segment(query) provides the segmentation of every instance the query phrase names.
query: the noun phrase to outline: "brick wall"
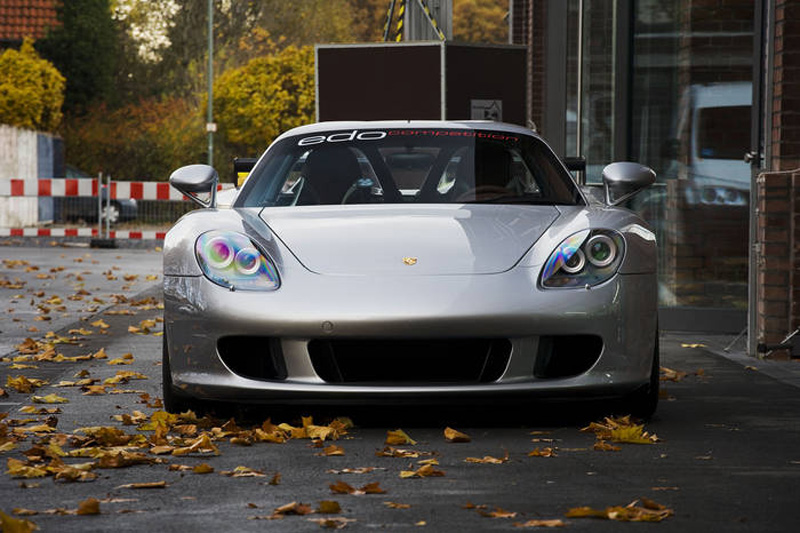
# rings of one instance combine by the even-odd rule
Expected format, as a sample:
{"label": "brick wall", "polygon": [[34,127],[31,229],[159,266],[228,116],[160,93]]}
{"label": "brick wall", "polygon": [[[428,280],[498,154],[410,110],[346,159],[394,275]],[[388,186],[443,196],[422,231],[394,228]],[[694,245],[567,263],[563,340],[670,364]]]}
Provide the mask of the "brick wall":
{"label": "brick wall", "polygon": [[[774,63],[772,92],[772,115],[769,121],[772,143],[767,154],[766,166],[773,171],[760,175],[758,181],[758,209],[757,240],[759,247],[757,258],[757,343],[778,344],[791,332],[800,326],[800,0],[775,0],[775,37],[773,45]],[[788,350],[773,352],[772,357],[787,357]]]}
{"label": "brick wall", "polygon": [[[757,237],[760,246],[757,258],[757,343],[778,344],[792,331],[800,326],[800,171],[791,171],[765,173],[758,177],[758,216]],[[773,351],[773,357],[784,357],[788,355],[788,350]]]}
{"label": "brick wall", "polygon": [[511,0],[511,9],[513,16],[511,27],[510,41],[512,44],[527,45],[531,40],[533,45],[528,47],[527,61],[528,65],[527,104],[528,119],[540,126],[543,122],[546,82],[545,76],[546,8],[546,2],[539,0]]}
{"label": "brick wall", "polygon": [[772,146],[768,168],[775,170],[792,170],[800,167],[800,0],[776,0],[775,15],[775,24],[772,132]]}

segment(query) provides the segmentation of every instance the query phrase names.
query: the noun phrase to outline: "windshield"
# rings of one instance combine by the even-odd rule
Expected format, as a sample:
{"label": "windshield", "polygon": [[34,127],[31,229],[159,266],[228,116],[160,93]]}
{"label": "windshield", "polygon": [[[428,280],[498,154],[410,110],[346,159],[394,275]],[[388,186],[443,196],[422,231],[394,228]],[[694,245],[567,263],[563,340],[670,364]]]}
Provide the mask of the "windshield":
{"label": "windshield", "polygon": [[273,145],[251,174],[236,201],[235,207],[395,203],[515,203],[576,205],[584,203],[576,186],[550,149],[536,137],[490,130],[428,129],[408,129],[330,131],[312,135],[287,138]]}

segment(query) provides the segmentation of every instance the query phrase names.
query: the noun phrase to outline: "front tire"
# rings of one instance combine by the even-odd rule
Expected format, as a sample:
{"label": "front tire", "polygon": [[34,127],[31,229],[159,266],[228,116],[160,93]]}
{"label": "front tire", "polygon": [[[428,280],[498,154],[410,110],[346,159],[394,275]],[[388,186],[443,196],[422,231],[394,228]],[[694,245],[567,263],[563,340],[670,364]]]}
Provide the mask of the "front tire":
{"label": "front tire", "polygon": [[163,402],[165,410],[171,413],[180,413],[190,409],[192,405],[188,397],[176,390],[172,380],[167,338],[164,333],[162,347],[162,390]]}
{"label": "front tire", "polygon": [[649,420],[653,415],[657,409],[659,398],[660,374],[660,352],[658,331],[656,331],[655,338],[655,345],[652,362],[650,378],[649,382],[632,393],[623,400],[623,410],[635,417],[644,420]]}

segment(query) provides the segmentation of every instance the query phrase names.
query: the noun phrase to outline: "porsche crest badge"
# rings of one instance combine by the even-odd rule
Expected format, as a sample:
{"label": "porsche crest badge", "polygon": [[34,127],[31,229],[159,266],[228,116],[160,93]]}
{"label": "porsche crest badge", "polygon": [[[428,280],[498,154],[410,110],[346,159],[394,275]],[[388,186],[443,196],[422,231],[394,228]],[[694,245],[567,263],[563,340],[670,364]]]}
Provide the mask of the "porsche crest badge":
{"label": "porsche crest badge", "polygon": [[415,265],[417,262],[417,258],[415,257],[404,257],[402,262],[406,265],[411,266]]}

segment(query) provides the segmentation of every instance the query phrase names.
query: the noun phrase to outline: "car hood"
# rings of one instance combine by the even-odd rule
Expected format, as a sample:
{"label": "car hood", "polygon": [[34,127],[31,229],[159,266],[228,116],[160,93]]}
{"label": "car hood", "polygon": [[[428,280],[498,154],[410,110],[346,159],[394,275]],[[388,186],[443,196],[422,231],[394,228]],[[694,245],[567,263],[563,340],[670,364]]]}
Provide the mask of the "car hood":
{"label": "car hood", "polygon": [[437,275],[490,274],[505,271],[513,267],[558,217],[560,212],[553,206],[473,205],[427,205],[405,206],[382,205],[378,206],[324,206],[284,208],[265,208],[259,215],[275,236],[281,240],[307,269],[316,273],[330,275],[399,275],[404,276]]}

